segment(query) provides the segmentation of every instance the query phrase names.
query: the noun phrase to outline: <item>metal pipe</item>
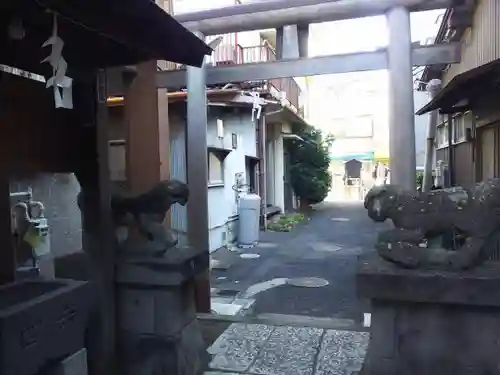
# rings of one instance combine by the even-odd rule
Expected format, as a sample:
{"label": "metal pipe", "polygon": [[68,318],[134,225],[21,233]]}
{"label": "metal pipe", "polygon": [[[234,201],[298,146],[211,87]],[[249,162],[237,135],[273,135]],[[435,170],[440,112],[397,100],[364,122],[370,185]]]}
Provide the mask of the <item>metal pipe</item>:
{"label": "metal pipe", "polygon": [[211,35],[263,29],[277,28],[289,25],[300,25],[366,17],[384,14],[391,8],[401,6],[407,7],[411,11],[421,11],[447,8],[452,5],[452,0],[340,0],[336,1],[326,0],[275,0],[256,3],[242,4],[203,11],[183,14],[175,17],[178,22],[182,23],[184,27],[194,31],[199,31],[207,35]]}
{"label": "metal pipe", "polygon": [[448,181],[449,187],[455,186],[454,169],[453,146],[453,116],[452,114],[448,114],[447,119],[448,125],[447,129],[448,145]]}
{"label": "metal pipe", "polygon": [[[423,182],[422,191],[427,192],[431,190],[433,183],[433,178],[432,174],[434,159],[434,148],[435,136],[438,118],[438,111],[432,111],[429,115],[429,119],[427,133],[427,139],[425,153],[425,161]],[[431,102],[437,94],[441,88],[441,80],[437,79],[432,79],[434,80],[429,81],[426,87],[429,97]]]}
{"label": "metal pipe", "polygon": [[261,197],[261,204],[262,210],[260,223],[264,231],[268,230],[267,229],[267,216],[266,212],[267,204],[267,176],[266,153],[266,117],[268,114],[266,111],[256,122],[258,129],[258,144],[259,166],[259,194]]}
{"label": "metal pipe", "polygon": [[400,6],[387,11],[387,21],[389,32],[389,44],[387,50],[387,56],[389,68],[389,97],[390,163],[391,182],[411,191],[416,191],[416,158],[414,105],[412,71],[410,13],[407,8]]}

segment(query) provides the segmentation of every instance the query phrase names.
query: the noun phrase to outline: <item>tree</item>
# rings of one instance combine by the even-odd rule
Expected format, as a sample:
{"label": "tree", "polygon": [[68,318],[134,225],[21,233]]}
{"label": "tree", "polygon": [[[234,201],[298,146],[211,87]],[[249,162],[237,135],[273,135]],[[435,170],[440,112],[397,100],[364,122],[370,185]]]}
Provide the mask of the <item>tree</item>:
{"label": "tree", "polygon": [[329,172],[330,159],[329,154],[329,149],[333,140],[333,136],[329,135],[325,137],[321,131],[310,125],[302,124],[293,124],[292,128],[294,134],[298,135],[301,139],[292,140],[289,148],[290,158],[290,172],[291,184],[295,193],[300,199],[307,204],[312,204],[322,202],[326,197],[331,187],[332,182],[332,178]]}

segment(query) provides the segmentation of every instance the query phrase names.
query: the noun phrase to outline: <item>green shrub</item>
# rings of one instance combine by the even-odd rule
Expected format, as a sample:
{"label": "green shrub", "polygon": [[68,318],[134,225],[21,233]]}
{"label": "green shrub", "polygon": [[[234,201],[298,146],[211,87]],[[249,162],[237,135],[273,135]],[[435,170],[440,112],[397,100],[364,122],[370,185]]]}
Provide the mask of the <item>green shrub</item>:
{"label": "green shrub", "polygon": [[293,140],[289,146],[290,158],[290,176],[292,188],[298,198],[312,204],[322,202],[326,197],[331,187],[332,182],[332,178],[329,172],[330,159],[329,150],[333,138],[331,136],[324,138],[322,132],[312,126],[303,124],[294,124],[292,128],[294,133],[299,136],[302,140]]}
{"label": "green shrub", "polygon": [[267,228],[268,230],[278,232],[288,232],[292,230],[297,224],[305,219],[304,215],[294,213],[296,214],[285,215],[281,215],[277,218],[273,219],[268,223]]}

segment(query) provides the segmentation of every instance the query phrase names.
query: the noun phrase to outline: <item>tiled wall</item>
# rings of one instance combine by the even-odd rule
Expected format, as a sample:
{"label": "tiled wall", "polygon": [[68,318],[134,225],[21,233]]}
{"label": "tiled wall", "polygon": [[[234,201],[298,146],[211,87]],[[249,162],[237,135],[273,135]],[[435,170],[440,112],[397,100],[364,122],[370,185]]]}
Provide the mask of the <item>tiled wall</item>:
{"label": "tiled wall", "polygon": [[26,191],[30,186],[33,191],[33,199],[42,202],[46,207],[45,215],[48,220],[50,228],[51,245],[52,253],[58,257],[81,251],[81,216],[76,201],[77,195],[80,189],[78,182],[73,174],[40,174],[32,178],[20,180],[11,183],[11,192]]}

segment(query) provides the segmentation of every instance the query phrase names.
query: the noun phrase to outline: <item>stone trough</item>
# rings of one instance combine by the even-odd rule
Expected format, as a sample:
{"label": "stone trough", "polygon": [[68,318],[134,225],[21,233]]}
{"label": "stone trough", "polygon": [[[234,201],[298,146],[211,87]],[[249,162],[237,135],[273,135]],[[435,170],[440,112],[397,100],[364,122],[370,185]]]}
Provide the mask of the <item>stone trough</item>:
{"label": "stone trough", "polygon": [[50,365],[76,352],[84,347],[84,339],[91,298],[88,283],[83,281],[65,280],[48,281],[38,280],[31,280],[0,286],[0,375],[33,375]]}

